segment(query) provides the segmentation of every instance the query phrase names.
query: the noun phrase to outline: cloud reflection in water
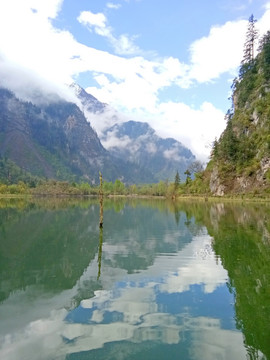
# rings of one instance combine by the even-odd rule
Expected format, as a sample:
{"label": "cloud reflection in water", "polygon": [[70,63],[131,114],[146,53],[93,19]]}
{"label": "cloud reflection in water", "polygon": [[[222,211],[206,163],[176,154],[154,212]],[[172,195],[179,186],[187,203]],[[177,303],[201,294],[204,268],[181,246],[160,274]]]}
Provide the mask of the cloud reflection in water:
{"label": "cloud reflection in water", "polygon": [[[112,260],[112,254],[125,253],[125,247],[120,243],[120,247],[104,243],[102,257],[104,262],[101,281],[104,290],[96,290],[93,298],[83,300],[78,307],[69,312],[65,310],[54,310],[49,316],[29,322],[24,328],[1,338],[0,356],[6,360],[21,359],[36,359],[36,351],[41,359],[65,359],[69,353],[72,359],[80,359],[82,352],[105,351],[109,345],[111,350],[114,345],[122,348],[123,352],[127,343],[137,344],[137,352],[146,344],[156,349],[158,355],[163,346],[186,346],[188,359],[245,359],[245,351],[242,340],[242,334],[235,329],[234,319],[233,298],[226,286],[228,276],[212,250],[211,238],[203,228],[182,250],[172,254],[161,254],[155,258],[153,265],[142,271],[129,274],[122,269],[106,266],[106,259]],[[79,281],[96,276],[97,270],[97,258],[89,266]],[[102,358],[102,353],[96,353],[97,358]]]}

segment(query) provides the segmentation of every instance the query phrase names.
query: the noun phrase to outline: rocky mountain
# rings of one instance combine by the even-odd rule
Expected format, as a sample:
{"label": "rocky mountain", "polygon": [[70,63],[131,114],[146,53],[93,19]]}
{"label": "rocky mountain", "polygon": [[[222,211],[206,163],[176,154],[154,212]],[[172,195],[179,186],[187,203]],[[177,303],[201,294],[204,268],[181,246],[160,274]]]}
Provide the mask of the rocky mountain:
{"label": "rocky mountain", "polygon": [[156,182],[167,179],[173,182],[176,172],[178,171],[182,180],[185,178],[184,173],[193,161],[195,161],[195,157],[190,150],[174,139],[170,138],[164,139],[158,136],[154,130],[148,123],[129,120],[126,119],[108,105],[100,102],[94,97],[76,84],[71,85],[82,105],[81,107],[90,123],[98,130],[98,134],[102,144],[112,155],[118,158],[131,163],[136,167],[140,167],[151,173],[151,182]]}
{"label": "rocky mountain", "polygon": [[83,110],[85,110],[91,113],[100,113],[104,112],[107,106],[107,104],[101,102],[92,95],[88,93],[81,87],[78,84],[74,83],[70,85],[70,87],[78,98],[82,105]]}
{"label": "rocky mountain", "polygon": [[115,156],[147,169],[150,171],[155,181],[163,180],[167,180],[173,181],[177,170],[182,181],[185,177],[184,173],[193,161],[195,161],[195,157],[190,150],[185,147],[179,142],[171,138],[164,139],[159,137],[151,127],[147,123],[132,121],[116,124],[106,130],[101,138],[101,140],[105,147]]}
{"label": "rocky mountain", "polygon": [[[62,100],[38,106],[29,102],[25,102],[18,99],[9,90],[0,88],[0,145],[1,167],[3,168],[7,159],[16,165],[22,171],[41,177],[65,180],[82,180],[94,183],[98,181],[99,171],[103,173],[105,179],[113,181],[118,178],[127,183],[136,181],[149,182],[151,178],[149,173],[133,166],[118,158],[114,158],[102,145],[96,133],[92,128],[76,104]],[[12,182],[11,174],[7,172],[6,176]]]}
{"label": "rocky mountain", "polygon": [[261,40],[259,52],[256,57],[243,62],[240,68],[239,77],[235,79],[233,84],[232,107],[227,114],[227,126],[219,140],[214,143],[212,154],[212,158],[207,167],[204,177],[209,181],[209,185],[212,193],[216,195],[222,195],[230,193],[242,194],[249,193],[257,194],[264,193],[270,193],[270,30]]}
{"label": "rocky mountain", "polygon": [[78,99],[77,104],[63,100],[57,96],[49,101],[36,103],[24,101],[18,98],[10,91],[4,88],[0,88],[0,178],[9,182],[15,182],[15,178],[26,179],[22,174],[45,178],[73,181],[87,181],[93,183],[98,183],[99,170],[103,175],[105,180],[112,181],[119,179],[127,184],[159,182],[161,180],[173,180],[177,171],[184,180],[184,172],[195,159],[194,155],[180,143],[173,139],[161,139],[147,123],[128,121],[120,114],[108,105],[101,102],[74,83],[72,87]]}

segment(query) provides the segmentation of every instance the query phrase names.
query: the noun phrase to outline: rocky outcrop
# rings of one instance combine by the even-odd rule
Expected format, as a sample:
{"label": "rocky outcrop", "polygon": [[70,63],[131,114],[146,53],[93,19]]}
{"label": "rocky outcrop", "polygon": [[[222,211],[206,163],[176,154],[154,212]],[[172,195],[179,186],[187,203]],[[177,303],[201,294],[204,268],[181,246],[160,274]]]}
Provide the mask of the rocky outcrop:
{"label": "rocky outcrop", "polygon": [[256,180],[263,185],[265,185],[266,181],[266,175],[267,173],[270,169],[270,159],[269,157],[265,157],[261,160],[260,165],[260,169],[257,171],[256,176]]}
{"label": "rocky outcrop", "polygon": [[225,187],[222,183],[221,185],[221,180],[219,176],[218,168],[216,166],[211,173],[210,182],[210,190],[213,195],[218,196],[224,196],[225,192]]}

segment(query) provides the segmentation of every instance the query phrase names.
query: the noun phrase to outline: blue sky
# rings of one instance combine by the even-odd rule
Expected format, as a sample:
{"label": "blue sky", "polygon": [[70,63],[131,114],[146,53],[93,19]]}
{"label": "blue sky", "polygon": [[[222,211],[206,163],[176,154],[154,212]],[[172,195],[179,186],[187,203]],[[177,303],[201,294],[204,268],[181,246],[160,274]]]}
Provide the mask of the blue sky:
{"label": "blue sky", "polygon": [[220,135],[225,126],[224,115],[230,106],[229,96],[232,79],[237,75],[238,66],[241,62],[248,18],[252,13],[258,21],[257,27],[261,36],[270,28],[270,0],[167,0],[23,0],[0,0],[0,32],[5,35],[0,37],[0,84],[7,86],[23,97],[30,97],[30,90],[39,85],[46,91],[54,89],[68,97],[64,85],[76,81],[99,100],[109,104],[130,119],[148,122],[162,137],[173,137],[185,144],[203,161],[207,161],[213,140]]}

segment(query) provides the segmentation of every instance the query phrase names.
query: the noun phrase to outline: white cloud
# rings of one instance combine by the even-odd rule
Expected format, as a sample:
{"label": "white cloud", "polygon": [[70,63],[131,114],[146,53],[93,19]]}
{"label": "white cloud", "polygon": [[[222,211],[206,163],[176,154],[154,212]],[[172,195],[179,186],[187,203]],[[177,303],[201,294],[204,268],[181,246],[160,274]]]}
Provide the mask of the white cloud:
{"label": "white cloud", "polygon": [[113,46],[115,50],[116,54],[123,55],[130,55],[142,53],[139,47],[135,45],[134,41],[137,37],[138,36],[133,36],[131,37],[126,34],[122,34],[117,38],[111,36],[110,39]]}
{"label": "white cloud", "polygon": [[259,30],[260,37],[267,33],[266,32],[270,30],[270,25],[269,27],[270,21],[270,2],[269,2],[264,5],[265,11],[262,17],[258,21],[256,24],[256,25]]}
{"label": "white cloud", "polygon": [[229,22],[226,23],[222,26],[216,26],[211,28],[209,35],[196,41],[190,46],[191,60],[191,69],[189,75],[190,78],[200,82],[207,82],[217,78],[224,73],[234,71],[239,65],[241,61],[243,53],[243,46],[245,37],[247,21],[241,20],[243,21]]}
{"label": "white cloud", "polygon": [[107,133],[106,139],[102,139],[102,143],[105,148],[108,149],[115,147],[116,147],[124,149],[131,144],[131,139],[127,136],[118,137],[115,131],[111,131]]}
{"label": "white cloud", "polygon": [[86,26],[91,32],[94,28],[95,33],[106,38],[113,47],[116,54],[123,55],[132,55],[140,53],[142,51],[134,43],[136,36],[131,37],[125,34],[120,35],[118,38],[113,35],[113,29],[107,23],[107,19],[103,13],[99,13],[95,14],[90,11],[83,11],[77,19],[80,23]]}
{"label": "white cloud", "polygon": [[[193,42],[190,47],[191,61],[191,66],[189,74],[189,78],[198,81],[199,83],[212,81],[216,79],[221,75],[228,72],[234,73],[240,64],[243,57],[243,51],[247,28],[248,20],[241,20],[237,21],[229,21],[220,26],[213,26],[210,30],[209,35]],[[270,2],[265,4],[265,11],[263,15],[256,24],[257,27],[261,36],[269,30],[270,18]]]}
{"label": "white cloud", "polygon": [[106,4],[107,7],[111,9],[117,9],[121,8],[122,5],[118,3],[116,4],[117,3],[112,3],[110,2]]}
{"label": "white cloud", "polygon": [[107,20],[104,14],[103,13],[99,13],[95,14],[90,11],[83,11],[77,19],[80,23],[88,27],[88,28],[91,32],[93,26],[96,33],[103,36],[108,36],[110,33],[110,29],[109,27],[106,31],[106,26]]}
{"label": "white cloud", "polygon": [[165,150],[163,154],[163,156],[167,159],[172,159],[176,161],[180,161],[181,159],[181,157],[179,155],[179,149],[178,151],[177,147],[175,147],[169,150]]}
{"label": "white cloud", "polygon": [[[23,2],[15,0],[0,3],[0,32],[6,35],[0,37],[0,52],[3,61],[8,64],[10,63],[19,70],[28,71],[38,75],[42,79],[46,79],[46,81],[56,85],[71,81],[71,74],[74,61],[72,58],[76,53],[77,45],[73,37],[69,32],[56,30],[51,24],[51,18],[56,16],[62,1],[55,1],[49,0],[46,4],[42,1],[31,1]],[[32,11],[35,7],[36,11]]]}
{"label": "white cloud", "polygon": [[[106,106],[106,107],[103,112],[99,113],[95,113],[90,112],[80,104],[80,106],[85,115],[87,119],[95,130],[100,138],[104,135],[104,130],[109,128],[115,124],[116,123],[120,124],[121,123],[129,120],[126,116],[122,114],[117,112],[116,110],[109,106]],[[113,144],[113,140],[109,143],[109,144]],[[115,136],[112,137],[116,137],[114,134],[111,134]],[[105,143],[102,144],[105,146]]]}
{"label": "white cloud", "polygon": [[156,145],[154,143],[148,142],[146,146],[146,151],[151,154],[152,154],[156,153],[157,149]]}
{"label": "white cloud", "polygon": [[[142,57],[134,57],[130,59],[126,59],[115,57],[111,57],[109,64],[109,68],[105,69],[108,74],[113,75],[113,80],[110,80],[108,76],[98,73],[94,77],[100,88],[92,87],[87,88],[87,91],[103,101],[107,102],[119,109],[129,111],[139,109],[143,109],[147,112],[151,113],[155,113],[157,104],[159,102],[158,95],[159,90],[174,84],[179,84],[182,82],[184,87],[186,83],[185,77],[187,73],[187,65],[183,64],[177,59],[171,57],[162,59],[158,61],[153,61],[147,60]],[[104,65],[103,72],[105,67]]]}
{"label": "white cloud", "polygon": [[51,102],[58,101],[59,97],[75,103],[78,101],[73,92],[67,86],[60,83],[54,84],[46,78],[41,76],[38,72],[24,68],[18,68],[16,63],[9,62],[0,57],[0,85],[13,91],[20,100],[27,101],[31,101],[36,104],[43,104],[46,102]]}

